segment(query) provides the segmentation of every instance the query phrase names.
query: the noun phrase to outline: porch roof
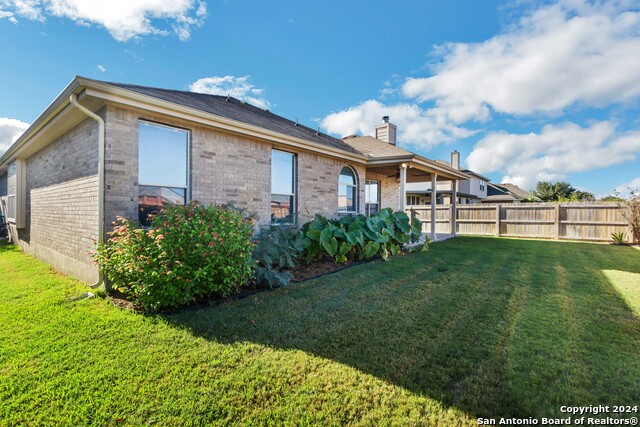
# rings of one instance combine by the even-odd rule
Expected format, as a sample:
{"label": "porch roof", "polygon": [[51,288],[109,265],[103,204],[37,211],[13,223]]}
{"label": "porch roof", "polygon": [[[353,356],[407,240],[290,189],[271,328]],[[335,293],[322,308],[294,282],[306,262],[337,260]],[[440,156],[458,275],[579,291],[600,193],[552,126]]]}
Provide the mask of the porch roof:
{"label": "porch roof", "polygon": [[426,158],[417,154],[369,136],[353,136],[343,138],[343,141],[363,154],[367,157],[367,162],[366,169],[369,171],[386,175],[395,175],[403,163],[407,166],[407,182],[421,182],[430,181],[432,174],[436,174],[439,180],[468,180],[470,177],[463,172],[441,163]]}

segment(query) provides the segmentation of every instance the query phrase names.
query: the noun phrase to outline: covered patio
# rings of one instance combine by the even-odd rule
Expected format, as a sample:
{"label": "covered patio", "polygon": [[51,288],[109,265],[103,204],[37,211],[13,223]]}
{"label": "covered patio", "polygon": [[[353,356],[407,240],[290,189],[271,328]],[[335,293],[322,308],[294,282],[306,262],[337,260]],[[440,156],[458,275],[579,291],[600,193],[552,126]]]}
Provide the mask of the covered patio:
{"label": "covered patio", "polygon": [[[430,206],[423,206],[422,213],[416,212],[423,223],[423,233],[428,233],[432,241],[438,240],[440,235],[456,235],[455,214],[452,221],[447,218],[447,229],[442,229],[443,221],[437,218],[443,205],[436,206],[437,192],[437,183],[441,181],[452,181],[452,208],[455,213],[457,193],[457,181],[469,180],[469,176],[459,170],[459,162],[453,167],[446,164],[431,160],[399,147],[395,145],[395,126],[388,123],[388,117],[383,117],[384,123],[376,127],[376,134],[384,140],[368,136],[348,136],[342,140],[367,156],[365,187],[368,191],[370,185],[378,184],[379,194],[374,195],[365,190],[365,206],[368,202],[367,198],[377,197],[375,204],[383,208],[389,207],[395,210],[407,211],[407,183],[424,183],[425,191],[433,189]],[[379,135],[379,129],[386,131]],[[436,226],[441,222],[441,227]]]}
{"label": "covered patio", "polygon": [[[467,175],[460,171],[443,164],[422,157],[412,153],[412,155],[397,156],[371,159],[367,165],[367,179],[378,179],[385,176],[391,184],[383,185],[381,199],[389,201],[391,197],[385,197],[384,192],[394,191],[398,194],[397,206],[384,206],[410,213],[415,212],[423,223],[423,233],[427,233],[432,242],[454,236],[456,232],[455,216],[447,212],[440,212],[444,209],[455,213],[457,194],[457,181],[469,179]],[[407,206],[406,183],[423,183],[425,188],[431,195],[431,204],[414,210],[412,206]],[[452,181],[452,204],[448,206],[436,205],[438,181]],[[444,230],[438,223],[446,223],[448,229]]]}

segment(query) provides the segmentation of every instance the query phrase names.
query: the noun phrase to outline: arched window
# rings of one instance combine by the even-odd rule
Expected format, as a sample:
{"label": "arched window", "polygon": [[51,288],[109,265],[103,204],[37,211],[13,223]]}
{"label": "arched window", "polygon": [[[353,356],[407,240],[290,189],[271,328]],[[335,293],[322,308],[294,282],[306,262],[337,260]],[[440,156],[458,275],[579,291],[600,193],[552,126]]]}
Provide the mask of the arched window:
{"label": "arched window", "polygon": [[341,213],[355,213],[358,209],[358,203],[357,199],[358,193],[357,177],[355,171],[351,168],[346,166],[341,169],[339,178],[338,195],[338,211]]}

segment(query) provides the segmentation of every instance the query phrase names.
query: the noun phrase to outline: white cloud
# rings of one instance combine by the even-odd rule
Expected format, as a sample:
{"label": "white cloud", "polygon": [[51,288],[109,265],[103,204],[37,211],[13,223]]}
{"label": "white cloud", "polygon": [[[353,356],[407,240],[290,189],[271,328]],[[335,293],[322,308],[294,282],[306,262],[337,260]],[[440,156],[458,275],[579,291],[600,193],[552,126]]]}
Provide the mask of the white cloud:
{"label": "white cloud", "polygon": [[341,111],[330,114],[321,120],[320,125],[330,133],[344,136],[355,133],[364,134],[372,134],[375,125],[382,122],[381,118],[386,115],[390,116],[390,121],[398,126],[398,141],[426,148],[432,145],[470,136],[473,132],[450,124],[445,122],[437,109],[424,110],[416,104],[400,103],[393,105],[388,105],[376,100],[369,100],[360,104]]}
{"label": "white cloud", "polygon": [[29,127],[29,124],[25,123],[20,120],[0,117],[0,156],[9,148],[12,143],[16,141],[21,134]]}
{"label": "white cloud", "polygon": [[[637,99],[640,95],[640,62],[636,59],[640,50],[640,13],[638,0],[617,0],[591,3],[586,0],[561,0],[557,3],[544,5],[528,12],[502,33],[480,43],[451,43],[433,48],[430,56],[439,62],[430,66],[432,76],[400,80],[397,75],[383,85],[377,100],[369,100],[329,115],[322,120],[322,125],[330,132],[342,135],[355,132],[370,133],[382,115],[389,115],[399,126],[400,140],[426,150],[436,144],[449,142],[475,133],[471,129],[490,120],[495,111],[509,118],[528,117],[557,117],[567,110],[578,111],[587,107],[603,108]],[[399,102],[394,105],[387,99],[400,96]]]}
{"label": "white cloud", "polygon": [[97,67],[99,71],[103,73],[106,72],[106,68],[103,66],[99,64],[98,63]]}
{"label": "white cloud", "polygon": [[[18,24],[18,22],[13,13],[6,11],[2,11],[4,10],[0,9],[0,19],[5,18],[7,18],[10,22],[14,24]],[[0,5],[1,7],[1,3]]]}
{"label": "white cloud", "polygon": [[585,128],[572,123],[544,126],[540,134],[511,134],[504,132],[490,133],[478,142],[466,160],[467,167],[479,173],[502,171],[506,173],[501,182],[511,182],[525,189],[534,188],[537,181],[556,180],[565,179],[567,173],[587,171],[635,160],[640,150],[640,131],[631,131],[621,134],[617,133],[615,125],[607,121],[602,121]]}
{"label": "white cloud", "polygon": [[260,108],[267,109],[272,105],[265,99],[264,90],[255,86],[249,82],[250,76],[245,76],[237,77],[228,75],[223,77],[217,76],[202,78],[189,85],[188,89],[193,92],[217,95],[230,96],[241,100]]}
{"label": "white cloud", "polygon": [[433,67],[435,74],[424,78],[409,78],[403,85],[404,95],[422,102],[430,101],[444,110],[447,118],[456,125],[471,120],[486,120],[489,116],[489,107],[495,111],[508,114],[525,115],[540,113],[554,114],[574,105],[600,107],[633,99],[640,95],[640,62],[637,58],[640,47],[640,11],[629,10],[638,1],[617,1],[590,3],[583,0],[562,0],[557,3],[540,8],[525,16],[509,31],[477,44],[452,43],[438,47],[442,61]]}
{"label": "white cloud", "polygon": [[[4,17],[15,21],[18,16],[31,20],[44,21],[46,16],[65,17],[81,25],[89,25],[94,24],[104,27],[117,41],[124,41],[146,35],[167,35],[174,32],[182,41],[190,38],[192,28],[201,26],[207,14],[206,3],[201,0],[175,0],[171,1],[157,0],[141,0],[137,1],[123,0],[96,1],[86,0],[0,0],[0,18]],[[169,21],[170,30],[157,27],[158,21]]]}

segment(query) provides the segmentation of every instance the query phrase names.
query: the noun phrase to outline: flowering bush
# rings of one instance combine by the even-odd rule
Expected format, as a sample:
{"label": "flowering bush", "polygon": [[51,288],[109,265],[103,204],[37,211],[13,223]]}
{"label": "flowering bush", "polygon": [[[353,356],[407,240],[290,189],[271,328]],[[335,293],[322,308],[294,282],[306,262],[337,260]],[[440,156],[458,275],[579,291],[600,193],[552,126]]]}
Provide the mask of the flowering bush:
{"label": "flowering bush", "polygon": [[234,293],[252,277],[253,270],[251,237],[253,232],[253,222],[234,209],[226,206],[201,206],[195,201],[186,206],[169,206],[154,219],[149,230],[142,229],[136,224],[123,218],[118,218],[110,239],[97,247],[95,258],[104,270],[105,275],[113,284],[114,288],[123,292],[145,309],[152,310],[181,306],[216,296],[227,296]]}

